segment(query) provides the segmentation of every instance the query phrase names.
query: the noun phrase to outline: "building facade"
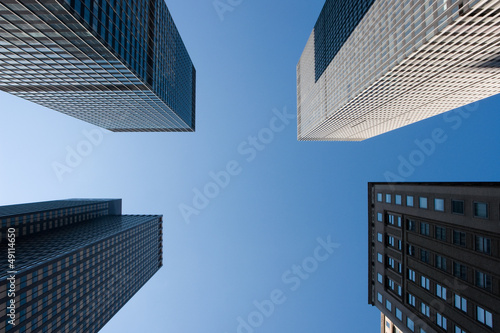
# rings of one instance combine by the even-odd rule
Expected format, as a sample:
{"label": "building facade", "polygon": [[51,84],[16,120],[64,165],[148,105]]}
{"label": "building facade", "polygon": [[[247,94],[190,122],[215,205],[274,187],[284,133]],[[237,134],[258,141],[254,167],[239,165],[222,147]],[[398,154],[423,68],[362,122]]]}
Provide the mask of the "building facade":
{"label": "building facade", "polygon": [[298,140],[349,141],[360,141],[477,101],[484,98],[500,93],[500,60],[496,46],[500,40],[500,0],[416,0],[406,1],[384,0],[327,0],[299,61],[297,69]]}
{"label": "building facade", "polygon": [[7,257],[1,262],[0,283],[0,318],[0,332],[18,332],[98,332],[129,299],[149,280],[162,265],[162,215],[121,215],[121,199],[71,199],[0,207],[0,216],[2,237],[0,245],[1,251]]}
{"label": "building facade", "polygon": [[436,332],[471,333],[490,333],[499,331],[500,323],[500,183],[368,183],[369,247],[368,303],[375,306],[403,332],[432,333]]}
{"label": "building facade", "polygon": [[195,131],[195,97],[196,71],[164,0],[38,0],[18,1],[10,0],[0,3],[0,90],[7,92],[112,131]]}

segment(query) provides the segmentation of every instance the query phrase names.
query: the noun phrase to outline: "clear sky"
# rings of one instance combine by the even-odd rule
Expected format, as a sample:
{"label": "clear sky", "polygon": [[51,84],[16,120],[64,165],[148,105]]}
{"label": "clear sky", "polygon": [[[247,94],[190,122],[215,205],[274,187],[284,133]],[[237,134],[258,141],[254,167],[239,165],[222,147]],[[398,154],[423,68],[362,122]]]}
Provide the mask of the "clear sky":
{"label": "clear sky", "polygon": [[[220,17],[211,0],[166,1],[197,70],[197,120],[195,133],[112,133],[5,93],[0,93],[0,205],[68,198],[122,198],[124,214],[164,214],[164,266],[100,332],[272,333],[379,332],[379,310],[368,305],[367,182],[392,180],[411,181],[499,181],[500,96],[357,143],[327,142],[297,142],[296,137],[296,65],[323,5],[323,0],[298,1],[220,0],[227,10]],[[78,150],[87,149],[81,159],[67,156]],[[434,130],[443,131],[441,139],[432,143]],[[423,152],[418,142],[426,142],[428,151]],[[64,164],[64,172],[54,170]],[[209,194],[204,200],[198,192]]]}

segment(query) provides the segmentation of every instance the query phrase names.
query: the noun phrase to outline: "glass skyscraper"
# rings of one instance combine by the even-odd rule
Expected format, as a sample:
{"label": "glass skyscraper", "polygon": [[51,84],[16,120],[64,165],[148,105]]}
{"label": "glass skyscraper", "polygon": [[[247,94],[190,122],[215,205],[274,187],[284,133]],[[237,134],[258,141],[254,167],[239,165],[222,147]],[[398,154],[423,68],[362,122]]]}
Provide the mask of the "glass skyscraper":
{"label": "glass skyscraper", "polygon": [[500,59],[498,55],[498,44],[500,40],[500,0],[416,0],[406,1],[384,0],[327,0],[305,47],[297,66],[298,140],[345,141],[360,141],[477,101],[484,98],[500,93]]}
{"label": "glass skyscraper", "polygon": [[[72,199],[0,207],[1,235],[0,252],[6,256],[0,265],[0,313],[2,317],[0,332],[51,332],[86,333],[99,331],[111,318],[156,272],[162,265],[162,215],[121,215],[121,199]],[[8,254],[14,254],[13,258],[6,259]]]}
{"label": "glass skyscraper", "polygon": [[112,131],[195,131],[195,98],[196,72],[164,0],[54,0],[34,1],[3,1],[0,6],[0,89],[39,104]]}

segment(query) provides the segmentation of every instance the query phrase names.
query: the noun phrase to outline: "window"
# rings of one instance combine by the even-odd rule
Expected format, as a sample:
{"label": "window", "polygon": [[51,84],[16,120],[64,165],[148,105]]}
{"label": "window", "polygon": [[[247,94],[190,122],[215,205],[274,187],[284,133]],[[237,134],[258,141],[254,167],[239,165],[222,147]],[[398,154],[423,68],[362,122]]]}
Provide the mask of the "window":
{"label": "window", "polygon": [[437,211],[444,211],[444,199],[436,198],[434,200],[434,210]]}
{"label": "window", "polygon": [[386,194],[386,200],[385,198],[386,202],[387,203],[391,203],[392,196],[390,195],[392,194]]}
{"label": "window", "polygon": [[446,241],[446,228],[438,226],[436,226],[435,229],[435,238],[439,240]]}
{"label": "window", "polygon": [[394,215],[390,214],[388,214],[388,223],[392,225],[394,225]]}
{"label": "window", "polygon": [[467,267],[464,265],[457,262],[454,262],[453,265],[453,274],[454,276],[466,281],[467,281]]}
{"label": "window", "polygon": [[411,269],[408,269],[408,279],[414,282],[415,282],[415,271]]}
{"label": "window", "polygon": [[415,307],[415,296],[411,294],[408,294],[408,304],[413,305],[411,306]]}
{"label": "window", "polygon": [[381,263],[383,263],[383,255],[380,253],[378,253],[377,256],[377,260]]}
{"label": "window", "polygon": [[466,331],[457,326],[455,326],[455,330],[454,333],[466,333]]}
{"label": "window", "polygon": [[398,285],[397,286],[397,294],[400,296],[402,296],[402,287]]}
{"label": "window", "polygon": [[400,205],[402,204],[402,196],[397,194],[395,196],[395,204]]}
{"label": "window", "polygon": [[387,280],[388,282],[388,286],[391,290],[395,290],[395,283],[392,279],[388,278]]}
{"label": "window", "polygon": [[447,319],[445,317],[438,313],[436,313],[436,324],[440,327],[441,327],[446,330],[447,328]]}
{"label": "window", "polygon": [[427,278],[423,276],[421,276],[421,287],[425,289],[430,290],[430,280]]}
{"label": "window", "polygon": [[426,333],[426,331],[422,328],[420,328],[420,333]]}
{"label": "window", "polygon": [[413,245],[408,245],[408,255],[413,256],[415,255],[415,249]]}
{"label": "window", "polygon": [[487,218],[488,218],[488,205],[487,203],[479,202],[474,202],[473,207],[474,217]]}
{"label": "window", "polygon": [[476,236],[475,239],[475,249],[476,251],[488,254],[491,254],[491,242],[490,238],[488,238],[481,236]]}
{"label": "window", "polygon": [[430,232],[430,228],[429,224],[424,222],[420,222],[420,234],[424,235],[429,236]]}
{"label": "window", "polygon": [[387,241],[388,241],[388,245],[392,246],[393,248],[395,244],[395,240],[393,236],[388,236]]}
{"label": "window", "polygon": [[425,250],[421,249],[420,250],[420,258],[422,262],[428,263],[429,261],[429,252]]}
{"label": "window", "polygon": [[464,298],[456,294],[455,295],[454,304],[456,308],[457,308],[465,312],[467,312],[467,300]]}
{"label": "window", "polygon": [[383,303],[383,299],[382,294],[378,293],[377,297],[378,301],[378,302]]}
{"label": "window", "polygon": [[388,266],[392,268],[393,269],[395,269],[395,260],[393,258],[389,257],[388,258]]}
{"label": "window", "polygon": [[377,275],[378,281],[379,283],[383,284],[383,276],[379,273],[377,273],[378,277]]}
{"label": "window", "polygon": [[401,216],[398,216],[397,219],[397,226],[400,227],[401,227],[401,219],[402,221]]}
{"label": "window", "polygon": [[407,326],[413,333],[414,331],[414,322],[409,318],[407,318]]}
{"label": "window", "polygon": [[429,306],[422,302],[421,305],[421,310],[422,314],[423,314],[428,317],[430,317],[430,311]]}
{"label": "window", "polygon": [[412,207],[414,206],[414,197],[412,196],[407,196],[406,199],[406,205]]}
{"label": "window", "polygon": [[396,312],[396,316],[401,322],[402,320],[402,311],[396,307],[395,312]]}
{"label": "window", "polygon": [[478,306],[477,307],[477,320],[482,323],[492,328],[492,313]]}
{"label": "window", "polygon": [[478,287],[490,290],[492,285],[491,275],[478,271],[476,271],[475,274],[475,283]]}
{"label": "window", "polygon": [[436,255],[435,258],[435,264],[436,268],[438,268],[444,271],[446,271],[447,267],[447,263],[446,258],[439,255]]}
{"label": "window", "polygon": [[382,193],[377,193],[377,200],[378,202],[382,202],[383,198],[383,197]]}
{"label": "window", "polygon": [[392,305],[390,301],[388,300],[386,300],[386,308],[390,311],[392,311]]}
{"label": "window", "polygon": [[377,234],[377,239],[379,242],[383,242],[383,235],[380,233]]}
{"label": "window", "polygon": [[407,220],[407,229],[410,231],[415,231],[416,229],[416,222],[413,220]]}
{"label": "window", "polygon": [[444,287],[438,284],[436,284],[436,295],[441,298],[445,300],[446,300],[446,287]]}
{"label": "window", "polygon": [[464,201],[460,200],[452,200],[452,213],[459,214],[464,214]]}
{"label": "window", "polygon": [[419,208],[426,209],[427,209],[427,198],[425,197],[419,197]]}
{"label": "window", "polygon": [[457,245],[465,247],[466,245],[466,234],[467,233],[454,230],[453,233],[453,242],[456,246]]}
{"label": "window", "polygon": [[377,213],[377,220],[378,222],[382,222],[383,221],[383,217],[382,213]]}

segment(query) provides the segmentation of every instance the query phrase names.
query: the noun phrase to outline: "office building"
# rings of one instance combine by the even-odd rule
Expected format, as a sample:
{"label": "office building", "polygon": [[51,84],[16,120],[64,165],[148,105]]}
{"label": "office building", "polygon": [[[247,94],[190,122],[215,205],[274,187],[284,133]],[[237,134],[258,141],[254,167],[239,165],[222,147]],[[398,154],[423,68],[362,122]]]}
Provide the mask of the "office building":
{"label": "office building", "polygon": [[403,332],[432,333],[438,332],[469,333],[485,333],[498,332],[500,327],[500,183],[368,183],[369,248],[368,277],[368,303],[375,306]]}
{"label": "office building", "polygon": [[93,1],[73,0],[10,0],[0,2],[0,89],[25,99],[112,131],[121,132],[164,131],[195,131],[195,69],[166,5],[164,0],[97,0]]}
{"label": "office building", "polygon": [[500,59],[497,45],[500,41],[500,0],[421,0],[403,1],[381,0],[327,0],[308,40],[297,67],[298,140],[349,141],[360,141],[469,104],[493,95],[500,93]]}
{"label": "office building", "polygon": [[[121,199],[72,199],[5,206],[0,207],[1,235],[0,248],[5,257],[0,264],[0,303],[4,305],[0,309],[0,332],[18,333],[25,332],[52,332],[83,333],[98,332],[129,299],[149,280],[162,265],[162,215],[121,215]],[[14,258],[7,259],[8,254],[13,254]]]}

